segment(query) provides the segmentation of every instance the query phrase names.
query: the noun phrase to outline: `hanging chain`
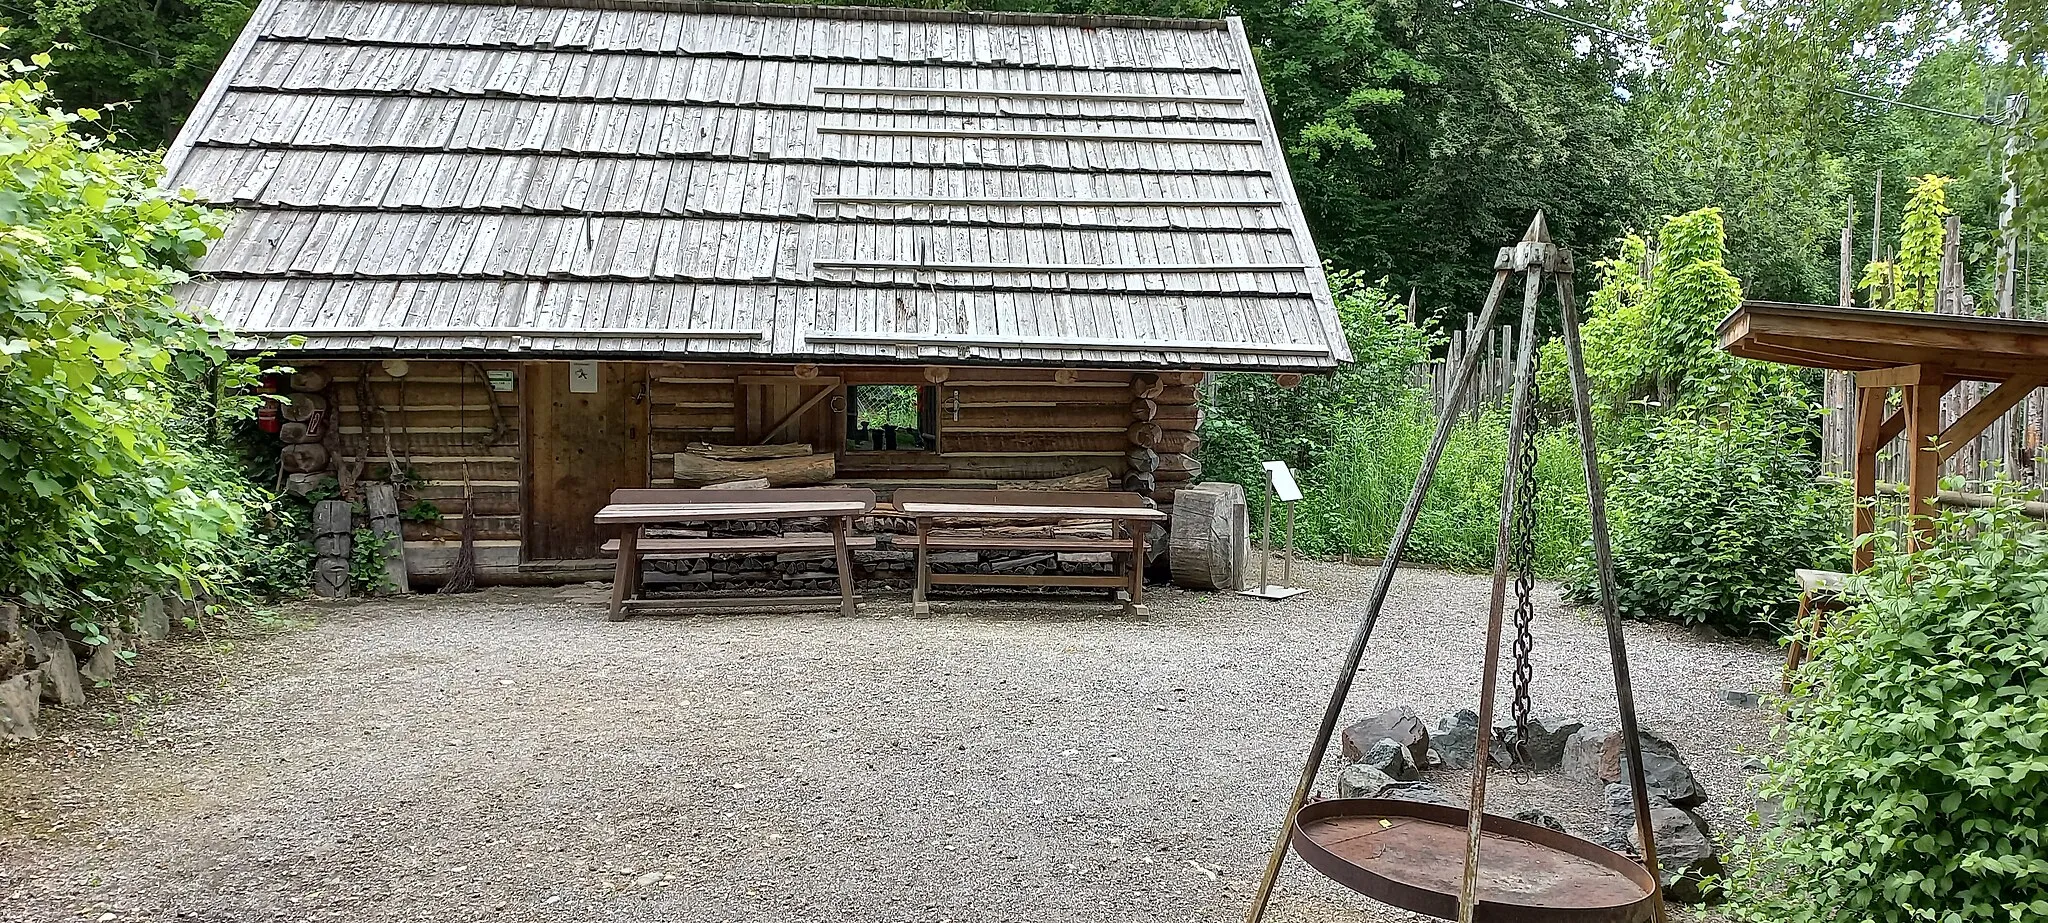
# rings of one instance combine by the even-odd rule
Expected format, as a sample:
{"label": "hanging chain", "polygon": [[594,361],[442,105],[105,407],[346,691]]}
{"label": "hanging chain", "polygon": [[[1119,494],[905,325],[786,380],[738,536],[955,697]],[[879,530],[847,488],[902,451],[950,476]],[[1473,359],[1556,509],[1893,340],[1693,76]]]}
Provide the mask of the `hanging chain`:
{"label": "hanging chain", "polygon": [[1533,409],[1537,402],[1537,365],[1532,356],[1528,399],[1531,410],[1521,436],[1515,470],[1516,492],[1509,561],[1515,577],[1515,638],[1513,644],[1513,685],[1512,716],[1515,728],[1510,750],[1516,766],[1527,767],[1531,763],[1529,754],[1533,639],[1532,631],[1535,558],[1535,518],[1537,447]]}

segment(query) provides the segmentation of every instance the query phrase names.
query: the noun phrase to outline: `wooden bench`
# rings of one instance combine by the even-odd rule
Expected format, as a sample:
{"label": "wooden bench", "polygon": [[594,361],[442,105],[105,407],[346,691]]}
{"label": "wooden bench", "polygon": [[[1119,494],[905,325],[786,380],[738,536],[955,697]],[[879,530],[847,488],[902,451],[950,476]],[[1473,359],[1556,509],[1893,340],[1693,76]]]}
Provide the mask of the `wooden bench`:
{"label": "wooden bench", "polygon": [[[873,546],[874,539],[851,536],[851,520],[874,509],[875,495],[872,490],[845,488],[790,488],[780,489],[622,489],[613,492],[609,504],[595,515],[597,524],[623,526],[619,539],[605,543],[603,549],[619,556],[608,618],[618,622],[633,608],[695,611],[764,606],[785,607],[837,603],[843,615],[855,615],[858,600],[854,593],[850,548]],[[840,592],[835,596],[708,598],[687,600],[639,598],[643,561],[700,557],[723,553],[780,552],[833,550]],[[809,519],[824,518],[831,527],[830,533],[688,538],[650,538],[643,535],[647,526],[688,522]]]}
{"label": "wooden bench", "polygon": [[[895,491],[891,503],[900,514],[914,519],[917,531],[916,581],[913,598],[915,615],[929,615],[928,590],[933,585],[1016,587],[1060,586],[1124,589],[1128,614],[1145,615],[1142,581],[1150,523],[1166,517],[1135,493],[1107,491],[1013,491],[925,488],[905,488]],[[1109,552],[1122,557],[1119,575],[933,573],[929,554],[934,550],[972,550],[1058,552]],[[1037,522],[1108,521],[1110,528],[1105,536],[1026,536],[965,532],[934,532],[939,521],[955,519],[994,523]]]}

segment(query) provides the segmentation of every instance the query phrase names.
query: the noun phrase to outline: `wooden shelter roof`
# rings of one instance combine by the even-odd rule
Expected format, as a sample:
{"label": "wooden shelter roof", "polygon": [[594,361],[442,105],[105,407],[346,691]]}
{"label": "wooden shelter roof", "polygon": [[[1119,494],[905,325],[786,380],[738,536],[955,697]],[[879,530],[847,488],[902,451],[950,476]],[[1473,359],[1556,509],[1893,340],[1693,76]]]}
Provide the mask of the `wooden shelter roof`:
{"label": "wooden shelter roof", "polygon": [[1241,26],[1238,22],[625,0],[263,0],[166,158],[167,180],[236,215],[182,296],[245,334],[241,347],[328,355],[517,353],[689,359],[1057,364],[1322,371],[1350,358]]}
{"label": "wooden shelter roof", "polygon": [[1999,382],[2048,372],[2048,322],[1815,305],[1750,301],[1731,313],[1719,326],[1719,346],[1735,356],[1814,368],[1861,371],[1917,365],[1942,369],[1951,377]]}

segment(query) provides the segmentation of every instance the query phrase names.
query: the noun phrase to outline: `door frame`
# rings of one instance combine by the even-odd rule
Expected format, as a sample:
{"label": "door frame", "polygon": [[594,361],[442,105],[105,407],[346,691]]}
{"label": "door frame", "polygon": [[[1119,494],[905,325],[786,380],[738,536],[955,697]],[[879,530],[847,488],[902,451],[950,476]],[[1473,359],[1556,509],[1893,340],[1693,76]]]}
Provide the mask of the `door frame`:
{"label": "door frame", "polygon": [[[540,371],[545,366],[566,366],[573,361],[598,361],[601,375],[604,365],[638,370],[637,377],[630,372],[625,376],[629,400],[638,407],[627,416],[637,423],[643,448],[638,462],[641,473],[640,483],[626,486],[645,487],[651,474],[652,447],[651,430],[651,362],[562,359],[527,359],[519,364],[521,405],[520,420],[520,560],[522,568],[528,565],[547,565],[565,562],[586,563],[579,559],[538,558],[533,555],[537,511],[534,502],[536,448],[542,445],[532,420],[538,404],[553,397],[539,390],[550,382]],[[592,561],[610,561],[600,558]]]}

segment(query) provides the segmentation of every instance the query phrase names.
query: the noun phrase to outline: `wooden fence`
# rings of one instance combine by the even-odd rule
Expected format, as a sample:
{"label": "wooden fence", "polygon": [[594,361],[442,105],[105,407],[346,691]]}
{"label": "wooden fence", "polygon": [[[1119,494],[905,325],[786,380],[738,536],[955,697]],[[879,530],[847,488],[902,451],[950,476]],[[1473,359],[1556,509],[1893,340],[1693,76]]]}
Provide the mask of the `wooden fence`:
{"label": "wooden fence", "polygon": [[[1518,330],[1513,326],[1503,325],[1483,333],[1481,366],[1474,387],[1458,408],[1460,412],[1472,412],[1504,402],[1513,389],[1513,370]],[[1475,326],[1476,317],[1467,319],[1465,327],[1452,332],[1446,358],[1428,359],[1418,363],[1410,371],[1413,386],[1431,393],[1435,407],[1442,412],[1454,387],[1455,358],[1463,355],[1469,345],[1482,336]]]}

